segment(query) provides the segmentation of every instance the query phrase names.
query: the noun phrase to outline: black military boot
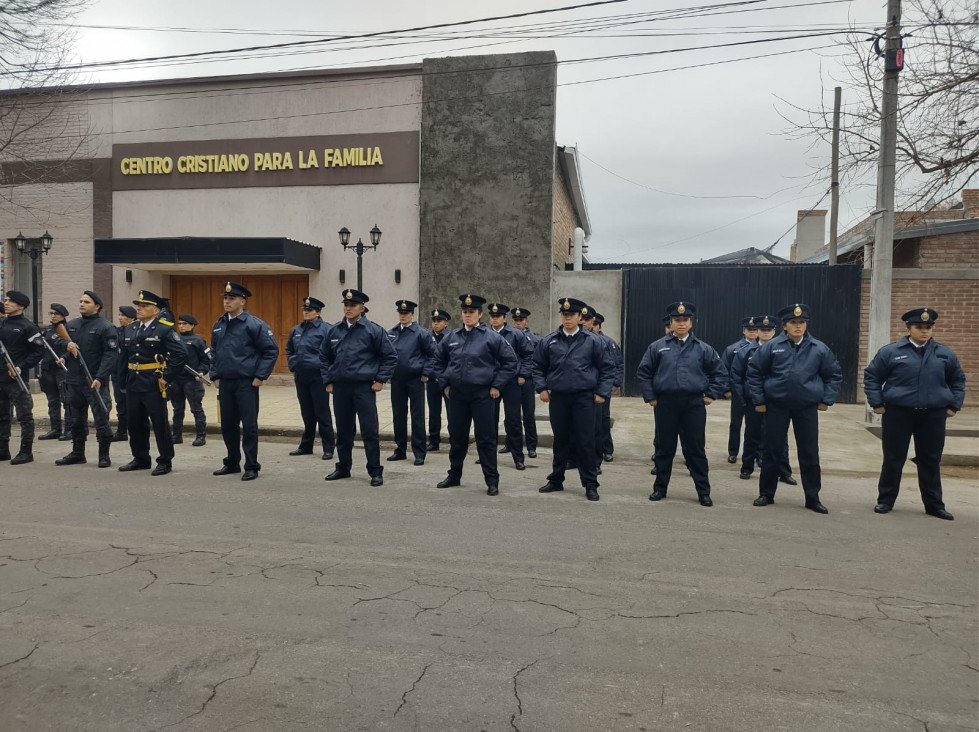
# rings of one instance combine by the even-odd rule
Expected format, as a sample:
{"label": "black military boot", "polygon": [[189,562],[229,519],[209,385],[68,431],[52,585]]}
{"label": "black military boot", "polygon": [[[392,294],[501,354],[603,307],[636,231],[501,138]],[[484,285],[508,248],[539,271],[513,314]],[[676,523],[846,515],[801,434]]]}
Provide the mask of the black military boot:
{"label": "black military boot", "polygon": [[85,440],[73,440],[72,451],[66,456],[55,461],[55,465],[64,465],[83,464],[87,462],[85,455]]}
{"label": "black military boot", "polygon": [[37,440],[49,440],[58,439],[62,433],[62,427],[60,423],[52,423],[50,430],[42,435],[38,436]]}
{"label": "black military boot", "polygon": [[99,443],[98,466],[100,468],[107,468],[111,466],[110,452],[111,438],[110,439],[100,440]]}
{"label": "black military boot", "polygon": [[172,431],[172,444],[183,444],[182,427],[178,428],[175,425]]}
{"label": "black military boot", "polygon": [[193,441],[192,446],[197,447],[204,446],[206,443],[206,431],[198,429],[195,440]]}
{"label": "black military boot", "polygon": [[111,440],[113,442],[124,442],[128,441],[128,435],[127,430],[118,430],[112,435]]}
{"label": "black military boot", "polygon": [[11,459],[11,455],[9,449],[9,441],[5,439],[5,440],[0,441],[0,461],[7,461]]}
{"label": "black military boot", "polygon": [[32,462],[34,461],[32,450],[33,438],[27,439],[22,438],[19,452],[11,461],[11,465],[17,465]]}

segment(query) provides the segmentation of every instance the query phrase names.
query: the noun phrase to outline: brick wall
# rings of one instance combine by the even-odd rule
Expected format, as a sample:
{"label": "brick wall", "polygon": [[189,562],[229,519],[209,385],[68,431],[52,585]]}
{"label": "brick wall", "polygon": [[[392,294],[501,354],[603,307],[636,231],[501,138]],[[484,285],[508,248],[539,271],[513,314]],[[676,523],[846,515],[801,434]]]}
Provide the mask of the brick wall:
{"label": "brick wall", "polygon": [[979,266],[979,236],[974,232],[961,232],[961,233],[921,238],[918,254],[918,267],[925,268],[972,267]]}
{"label": "brick wall", "polygon": [[[976,315],[979,311],[979,281],[974,277],[979,268],[979,236],[974,232],[963,233],[921,238],[918,259],[919,269],[954,268],[964,270],[962,279],[905,279],[896,277],[892,283],[891,313],[892,317],[891,340],[896,340],[908,333],[899,316],[912,308],[928,306],[939,312],[935,333],[935,339],[953,350],[957,355],[966,374],[967,384],[966,404],[979,404],[979,341],[974,324]],[[861,323],[869,323],[869,303],[870,281],[865,278],[862,284],[861,311]],[[861,328],[859,364],[868,364],[867,342],[868,333],[866,328]],[[859,395],[862,399],[862,365],[858,372]],[[903,274],[910,270],[894,270]]]}
{"label": "brick wall", "polygon": [[579,225],[572,202],[559,169],[556,166],[554,177],[554,192],[552,222],[552,251],[553,261],[558,270],[565,270],[565,264],[573,261],[573,255],[569,255],[569,240],[573,240],[574,229]]}

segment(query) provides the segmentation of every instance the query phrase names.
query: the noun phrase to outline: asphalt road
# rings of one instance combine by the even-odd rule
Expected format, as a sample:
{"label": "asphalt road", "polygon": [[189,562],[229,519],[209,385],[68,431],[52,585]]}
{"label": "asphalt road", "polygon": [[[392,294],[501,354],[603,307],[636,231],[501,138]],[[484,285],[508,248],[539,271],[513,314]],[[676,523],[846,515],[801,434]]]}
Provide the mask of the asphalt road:
{"label": "asphalt road", "polygon": [[[946,502],[957,519],[950,523],[924,516],[911,480],[892,515],[874,515],[875,465],[864,476],[826,474],[822,498],[832,513],[823,517],[802,508],[801,488],[781,487],[774,507],[751,507],[757,484],[738,480],[735,466],[713,465],[715,508],[700,508],[688,476],[677,470],[668,500],[650,504],[648,462],[619,460],[605,466],[599,503],[588,503],[571,478],[563,495],[538,495],[548,468],[545,453],[520,474],[501,456],[501,496],[487,498],[476,466],[468,462],[461,487],[438,491],[448,458],[443,450],[422,467],[389,462],[384,487],[370,488],[358,450],[353,479],[324,483],[330,464],[315,457],[287,457],[293,443],[263,441],[261,479],[212,478],[224,448],[213,438],[205,448],[179,447],[174,473],[165,477],[51,464],[66,444],[39,442],[34,465],[0,465],[0,730],[488,730],[855,730],[976,730],[979,665],[977,634],[979,497],[974,472],[946,481]],[[113,446],[115,465],[124,463],[122,446]]]}

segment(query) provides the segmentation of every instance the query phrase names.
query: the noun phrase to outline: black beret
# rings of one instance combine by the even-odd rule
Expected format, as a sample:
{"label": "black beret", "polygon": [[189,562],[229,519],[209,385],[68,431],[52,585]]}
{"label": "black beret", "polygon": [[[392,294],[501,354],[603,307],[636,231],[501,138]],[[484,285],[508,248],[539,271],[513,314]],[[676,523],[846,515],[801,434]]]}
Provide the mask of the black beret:
{"label": "black beret", "polygon": [[88,295],[93,301],[93,302],[101,308],[104,306],[104,302],[98,294],[92,291],[87,290],[82,294]]}
{"label": "black beret", "polygon": [[13,290],[8,290],[5,296],[20,306],[25,308],[30,305],[30,298],[25,294],[19,291]]}
{"label": "black beret", "polygon": [[68,317],[69,313],[68,309],[62,304],[58,303],[51,303],[50,309],[64,317]]}
{"label": "black beret", "polygon": [[180,314],[177,319],[195,326],[198,324],[198,320],[194,316],[190,314]]}

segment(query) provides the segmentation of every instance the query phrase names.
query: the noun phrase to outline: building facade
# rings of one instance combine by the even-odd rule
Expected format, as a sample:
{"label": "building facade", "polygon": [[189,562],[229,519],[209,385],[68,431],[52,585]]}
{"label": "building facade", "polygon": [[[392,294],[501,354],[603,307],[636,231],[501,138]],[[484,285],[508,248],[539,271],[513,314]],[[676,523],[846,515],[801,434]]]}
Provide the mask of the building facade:
{"label": "building facade", "polygon": [[[56,243],[39,261],[39,295],[45,305],[61,301],[71,309],[84,288],[102,293],[110,318],[142,288],[170,297],[175,312],[191,312],[208,325],[221,313],[220,285],[232,278],[254,291],[248,308],[271,324],[281,343],[299,316],[299,299],[309,292],[327,303],[324,319],[340,319],[340,291],[357,285],[358,257],[340,246],[339,229],[350,230],[350,243],[369,242],[373,226],[382,232],[378,247],[362,254],[362,289],[371,296],[371,317],[386,326],[395,323],[394,301],[406,298],[420,303],[419,320],[433,307],[456,309],[458,293],[469,291],[541,312],[550,308],[554,229],[576,211],[563,212],[555,224],[556,200],[582,194],[560,190],[555,135],[556,56],[551,52],[435,59],[403,66],[161,81],[98,86],[34,98],[27,92],[6,94],[0,104],[33,104],[48,138],[65,144],[34,146],[29,159],[0,158],[0,236],[3,240],[1,288],[29,290],[30,264],[12,245],[19,231],[31,240],[47,229]],[[284,355],[276,371],[285,372]]]}

